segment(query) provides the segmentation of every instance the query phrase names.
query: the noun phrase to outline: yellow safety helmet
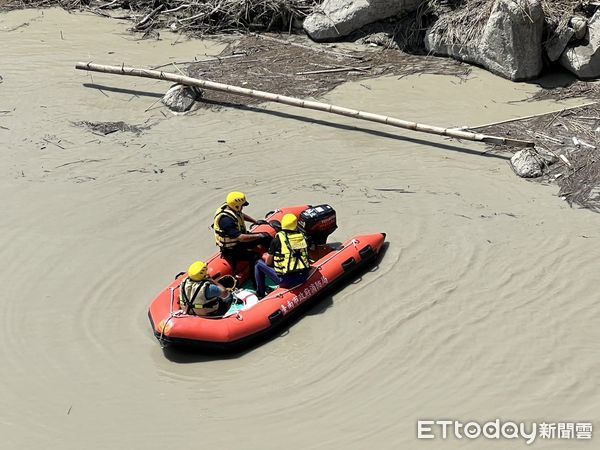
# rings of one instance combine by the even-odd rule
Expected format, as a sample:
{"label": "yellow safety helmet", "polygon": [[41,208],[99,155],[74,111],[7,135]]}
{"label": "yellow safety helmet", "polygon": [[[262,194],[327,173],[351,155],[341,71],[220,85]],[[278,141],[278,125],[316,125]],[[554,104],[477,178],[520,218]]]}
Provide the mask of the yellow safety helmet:
{"label": "yellow safety helmet", "polygon": [[242,207],[249,204],[246,199],[245,193],[234,191],[236,192],[230,192],[227,196],[226,200],[226,204],[232,209],[237,212],[241,211]]}
{"label": "yellow safety helmet", "polygon": [[289,213],[284,215],[281,222],[281,226],[283,230],[293,231],[297,230],[298,224],[298,220],[296,216],[293,214]]}
{"label": "yellow safety helmet", "polygon": [[208,276],[208,268],[206,263],[201,261],[197,261],[189,266],[188,271],[189,278],[194,281],[200,281],[206,279]]}

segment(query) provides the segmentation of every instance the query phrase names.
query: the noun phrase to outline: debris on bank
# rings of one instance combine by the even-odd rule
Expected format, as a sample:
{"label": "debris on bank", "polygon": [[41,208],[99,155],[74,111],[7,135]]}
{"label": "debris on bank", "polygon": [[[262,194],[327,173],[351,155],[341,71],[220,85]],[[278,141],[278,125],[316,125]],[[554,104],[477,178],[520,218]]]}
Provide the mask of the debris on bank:
{"label": "debris on bank", "polygon": [[516,148],[504,147],[504,150],[515,152],[512,161],[516,173],[522,176],[532,176],[547,184],[556,184],[559,188],[558,196],[567,201],[571,206],[575,205],[600,213],[600,149],[599,145],[600,129],[600,103],[591,103],[581,107],[563,110],[539,116],[478,128],[478,131],[507,137],[536,140],[536,150],[529,150],[524,153],[518,153]]}
{"label": "debris on bank", "polygon": [[[34,7],[60,6],[68,10],[83,10],[106,17],[129,20],[133,24],[131,30],[146,37],[159,37],[161,31],[166,30],[193,37],[218,34],[256,31],[306,34],[318,43],[353,39],[368,45],[380,45],[417,54],[437,54],[476,64],[511,80],[529,80],[537,77],[550,65],[561,65],[581,79],[600,78],[600,2],[584,0],[397,0],[252,0],[236,1],[204,0],[189,2],[177,0],[8,0],[0,5],[0,10]],[[393,26],[375,33],[373,26],[383,23]]]}
{"label": "debris on bank", "polygon": [[294,28],[301,28],[303,20],[320,1],[308,0],[256,0],[234,1],[206,0],[187,2],[176,0],[108,0],[104,1],[94,0],[8,0],[5,4],[0,5],[0,10],[57,6],[70,10],[88,11],[101,16],[133,21],[132,31],[144,33],[145,36],[151,36],[159,30],[164,29],[197,37],[209,34],[245,31],[288,31]]}
{"label": "debris on bank", "polygon": [[[310,45],[305,41],[295,37],[275,38],[269,35],[250,35],[241,38],[223,50],[217,58],[188,64],[184,70],[188,76],[303,98],[318,98],[345,82],[365,80],[378,76],[396,76],[400,77],[418,74],[437,74],[449,76],[455,76],[461,80],[467,79],[471,72],[471,67],[455,60],[411,55],[395,50],[385,50],[345,51],[331,47],[324,47],[317,44]],[[261,100],[213,91],[206,91],[198,106],[204,108],[217,108],[223,105],[246,105],[259,104]],[[366,93],[369,89],[368,84],[363,84]]]}
{"label": "debris on bank", "polygon": [[130,125],[122,121],[116,122],[99,122],[79,121],[72,124],[79,127],[88,128],[92,133],[104,136],[117,132],[130,132],[138,135],[150,128],[150,126]]}

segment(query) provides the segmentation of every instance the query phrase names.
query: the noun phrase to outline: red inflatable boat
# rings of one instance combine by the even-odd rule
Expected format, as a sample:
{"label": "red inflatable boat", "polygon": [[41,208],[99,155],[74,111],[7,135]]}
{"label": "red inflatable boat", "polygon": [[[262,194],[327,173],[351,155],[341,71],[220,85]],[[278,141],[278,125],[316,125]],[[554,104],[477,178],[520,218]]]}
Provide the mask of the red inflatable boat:
{"label": "red inflatable boat", "polygon": [[[311,264],[310,275],[305,283],[289,289],[277,288],[259,301],[251,290],[239,290],[234,293],[235,302],[223,317],[203,317],[185,314],[179,303],[179,286],[187,275],[182,273],[152,302],[148,313],[154,334],[162,345],[173,344],[194,344],[201,347],[222,349],[236,347],[247,343],[269,331],[289,317],[302,305],[342,282],[350,275],[374,261],[382,248],[385,240],[385,233],[356,236],[343,244],[326,245],[326,238],[336,227],[335,211],[327,204],[315,207],[301,206],[281,209],[267,214],[266,219],[269,223],[253,227],[252,232],[265,232],[275,236],[277,226],[284,214],[293,213],[299,217],[299,224],[304,230],[312,250],[311,257],[315,262]],[[215,280],[227,275],[236,275],[240,286],[250,277],[250,268],[247,263],[239,263],[235,274],[230,264],[217,253],[207,261],[209,274]]]}

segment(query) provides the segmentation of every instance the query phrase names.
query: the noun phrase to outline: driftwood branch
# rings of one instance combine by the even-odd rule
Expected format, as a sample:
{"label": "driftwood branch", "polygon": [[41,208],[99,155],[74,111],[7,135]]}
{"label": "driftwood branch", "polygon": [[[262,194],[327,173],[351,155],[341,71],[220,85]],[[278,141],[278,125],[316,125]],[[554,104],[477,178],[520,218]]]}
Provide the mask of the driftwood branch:
{"label": "driftwood branch", "polygon": [[485,124],[476,126],[470,126],[466,128],[473,130],[482,128],[486,128],[492,126],[498,125],[530,119],[551,114],[559,113],[560,114],[569,110],[581,108],[594,105],[598,103],[597,101],[592,102],[565,108],[549,112],[544,112],[531,115],[514,118]]}
{"label": "driftwood branch", "polygon": [[117,3],[118,0],[114,0],[106,4],[102,5],[101,5],[97,8],[101,9],[105,9],[110,7]]}
{"label": "driftwood branch", "polygon": [[[213,58],[201,60],[185,61],[176,61],[175,64],[194,64],[203,63],[220,62],[228,59],[246,57],[246,54],[232,54],[234,55],[218,56]],[[170,62],[161,65],[152,67],[153,70],[168,66],[174,63]]]}
{"label": "driftwood branch", "polygon": [[159,5],[159,6],[154,9],[148,14],[138,23],[134,26],[135,31],[136,30],[140,30],[144,28],[147,23],[165,7],[164,3]]}
{"label": "driftwood branch", "polygon": [[195,86],[205,89],[213,90],[275,102],[293,106],[316,110],[389,125],[410,130],[468,140],[493,144],[523,147],[534,147],[534,142],[506,138],[470,132],[462,130],[445,128],[422,124],[381,115],[319,102],[306,100],[255,90],[183,76],[167,72],[121,66],[112,66],[80,62],[76,64],[76,69],[121,75],[134,76],[164,80],[190,86]]}
{"label": "driftwood branch", "polygon": [[166,13],[170,13],[178,11],[182,9],[184,9],[188,8],[193,5],[188,4],[184,4],[175,8],[163,11],[166,15]]}
{"label": "driftwood branch", "polygon": [[370,65],[365,67],[352,67],[336,68],[319,70],[311,71],[297,72],[296,75],[307,75],[320,74],[335,73],[352,71],[356,71],[365,72],[372,68]]}

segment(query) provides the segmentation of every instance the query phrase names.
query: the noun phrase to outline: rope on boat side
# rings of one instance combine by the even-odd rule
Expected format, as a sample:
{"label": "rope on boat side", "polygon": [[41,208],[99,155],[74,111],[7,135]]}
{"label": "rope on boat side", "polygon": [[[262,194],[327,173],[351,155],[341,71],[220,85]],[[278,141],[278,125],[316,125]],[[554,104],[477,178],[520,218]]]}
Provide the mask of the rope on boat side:
{"label": "rope on boat side", "polygon": [[161,329],[161,332],[159,340],[162,346],[164,335],[165,330],[169,322],[175,317],[181,316],[185,313],[181,310],[174,311],[174,297],[175,288],[171,286],[170,291],[170,315],[165,321]]}

